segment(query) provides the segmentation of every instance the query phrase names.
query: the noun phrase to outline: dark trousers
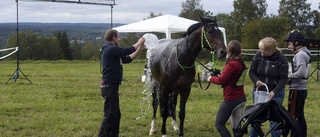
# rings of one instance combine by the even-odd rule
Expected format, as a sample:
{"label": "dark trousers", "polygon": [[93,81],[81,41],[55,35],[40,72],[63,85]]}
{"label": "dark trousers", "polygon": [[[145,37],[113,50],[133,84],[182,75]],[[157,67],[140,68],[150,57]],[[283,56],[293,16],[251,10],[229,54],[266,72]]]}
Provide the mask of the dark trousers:
{"label": "dark trousers", "polygon": [[[243,103],[244,102],[246,102],[246,98],[244,97],[238,100],[224,100],[220,106],[220,107],[217,113],[215,126],[219,133],[220,133],[221,137],[231,137],[231,135],[230,131],[226,128],[226,124],[230,116],[234,119],[240,119],[240,118],[242,114],[243,113],[237,114],[234,113],[238,113],[234,111],[240,111],[234,109],[241,109],[241,113],[245,104],[239,107],[239,105]],[[238,123],[238,121],[231,121]],[[239,118],[234,118],[234,117],[238,117]],[[232,128],[235,128],[233,125]],[[235,124],[233,123],[232,123],[230,124]],[[240,108],[237,108],[238,107]]]}
{"label": "dark trousers", "polygon": [[106,86],[101,87],[101,94],[104,98],[105,99],[104,108],[104,116],[101,125],[98,137],[118,137],[119,131],[121,114],[119,104],[119,96],[118,94],[119,86],[108,87]]}
{"label": "dark trousers", "polygon": [[[306,137],[307,135],[307,126],[305,118],[304,113],[305,100],[307,96],[307,90],[302,90],[290,89],[289,91],[288,106],[288,110],[291,114],[297,123],[299,128],[299,130],[296,134],[296,132],[291,132],[291,136],[294,137]],[[298,134],[299,132],[300,134],[300,135]]]}

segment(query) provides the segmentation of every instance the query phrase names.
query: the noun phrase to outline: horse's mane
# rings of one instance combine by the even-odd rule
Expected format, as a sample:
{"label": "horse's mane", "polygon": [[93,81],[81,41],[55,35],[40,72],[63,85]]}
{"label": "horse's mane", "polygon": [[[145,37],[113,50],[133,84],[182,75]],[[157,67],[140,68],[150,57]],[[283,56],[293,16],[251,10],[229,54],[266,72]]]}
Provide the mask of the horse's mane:
{"label": "horse's mane", "polygon": [[201,25],[201,23],[196,23],[192,25],[187,29],[187,31],[180,37],[185,37],[189,35],[194,31],[200,27]]}

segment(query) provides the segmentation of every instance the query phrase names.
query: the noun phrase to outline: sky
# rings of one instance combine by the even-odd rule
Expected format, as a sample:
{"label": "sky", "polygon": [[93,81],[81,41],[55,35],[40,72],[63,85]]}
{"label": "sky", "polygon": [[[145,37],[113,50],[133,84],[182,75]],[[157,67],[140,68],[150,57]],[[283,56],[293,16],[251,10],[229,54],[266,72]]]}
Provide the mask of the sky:
{"label": "sky", "polygon": [[[78,4],[70,3],[48,2],[39,1],[35,2],[31,0],[18,0],[18,22],[31,22],[54,23],[111,23],[111,8],[110,6]],[[187,0],[115,0],[115,4],[112,10],[112,23],[121,23],[125,24],[140,21],[150,15],[150,12],[156,13],[169,14],[178,16],[182,8],[181,3]],[[220,13],[224,13],[228,14],[233,11],[233,0],[201,0],[201,3],[205,11],[211,11],[215,15]],[[17,4],[16,0],[0,0],[0,23],[17,22]],[[267,0],[268,7],[267,10],[267,14],[272,14],[277,15],[277,11],[279,6],[279,0]],[[319,0],[307,0],[307,3],[311,3],[311,10],[318,10]],[[88,1],[100,1],[98,0],[85,0]]]}

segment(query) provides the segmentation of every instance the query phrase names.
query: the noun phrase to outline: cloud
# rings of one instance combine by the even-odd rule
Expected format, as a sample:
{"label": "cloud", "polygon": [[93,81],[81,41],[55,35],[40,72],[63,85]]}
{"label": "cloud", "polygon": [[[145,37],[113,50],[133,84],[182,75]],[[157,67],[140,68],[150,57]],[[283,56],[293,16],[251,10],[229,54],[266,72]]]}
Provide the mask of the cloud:
{"label": "cloud", "polygon": [[[111,22],[111,7],[109,6],[94,5],[76,4],[70,3],[48,2],[31,2],[27,0],[18,1],[19,17],[19,22],[57,22],[80,23],[107,23]],[[151,12],[156,13],[178,15],[182,10],[181,3],[186,1],[184,0],[120,0],[116,0],[116,4],[112,9],[112,19],[113,23],[130,23],[143,20],[143,18],[147,17]],[[209,11],[215,14],[222,13],[230,13],[233,9],[233,0],[201,0],[202,5],[204,10]],[[0,22],[16,22],[16,4],[15,0],[0,0],[0,14],[1,12]],[[277,14],[277,11],[279,3],[278,0],[267,0],[268,6],[267,14],[271,14],[269,13]],[[312,3],[312,9],[316,9],[319,4],[318,0],[307,0],[307,3]],[[88,1],[96,1],[94,0],[85,0]]]}

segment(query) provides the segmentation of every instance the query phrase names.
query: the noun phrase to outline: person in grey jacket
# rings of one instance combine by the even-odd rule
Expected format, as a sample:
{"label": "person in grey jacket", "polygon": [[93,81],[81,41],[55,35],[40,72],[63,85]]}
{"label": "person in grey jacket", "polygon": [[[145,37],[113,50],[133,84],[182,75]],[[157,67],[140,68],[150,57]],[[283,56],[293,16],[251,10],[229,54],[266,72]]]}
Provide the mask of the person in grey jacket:
{"label": "person in grey jacket", "polygon": [[[270,37],[267,37],[260,40],[258,45],[260,50],[254,55],[249,71],[249,76],[254,84],[254,88],[258,87],[260,91],[267,91],[264,85],[265,83],[268,87],[269,91],[269,99],[275,100],[282,104],[284,99],[285,86],[287,82],[288,78],[288,64],[287,59],[281,52],[277,47],[277,43],[276,40]],[[278,130],[274,130],[270,133],[272,137],[278,137],[282,132]],[[258,133],[251,126],[250,133],[250,137],[257,137]],[[272,129],[277,123],[273,121],[270,121],[270,129]]]}
{"label": "person in grey jacket", "polygon": [[297,135],[297,133],[291,133],[291,136],[307,137],[307,126],[305,118],[304,113],[305,100],[307,96],[307,79],[309,71],[311,59],[310,55],[311,53],[304,45],[305,38],[304,37],[298,30],[294,30],[287,34],[285,41],[288,43],[288,48],[292,50],[292,51],[295,55],[292,60],[291,63],[291,69],[292,69],[288,76],[289,80],[288,79],[289,91],[288,106],[288,110],[294,118],[296,121],[299,127],[300,131],[297,131],[302,135]]}

